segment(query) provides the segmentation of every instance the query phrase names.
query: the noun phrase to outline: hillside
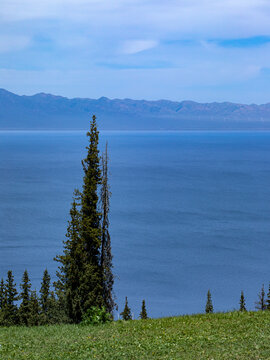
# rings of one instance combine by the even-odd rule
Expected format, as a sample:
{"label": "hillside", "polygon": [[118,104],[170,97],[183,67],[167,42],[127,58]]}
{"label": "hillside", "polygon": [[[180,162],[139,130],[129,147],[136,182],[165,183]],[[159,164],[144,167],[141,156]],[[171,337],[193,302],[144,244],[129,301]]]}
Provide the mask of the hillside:
{"label": "hillside", "polygon": [[270,103],[263,105],[253,105],[236,104],[227,102],[221,103],[198,103],[190,101],[175,102],[166,100],[152,101],[124,99],[110,99],[103,97],[99,99],[87,99],[79,98],[69,99],[64,97],[41,93],[31,96],[19,96],[0,88],[0,129],[87,129],[89,116],[95,113],[99,120],[101,129],[112,130],[177,130],[192,129],[225,130],[246,130],[255,129],[259,130],[270,129]]}
{"label": "hillside", "polygon": [[24,328],[18,327],[0,328],[0,356],[2,360],[12,359],[21,360],[25,359],[32,360],[79,360],[98,359],[103,360],[138,359],[188,359],[222,359],[226,360],[231,359],[245,360],[250,359],[270,359],[270,311],[262,312],[235,313],[187,316],[148,320],[132,321],[126,322],[120,321],[105,325],[96,326],[65,325]]}

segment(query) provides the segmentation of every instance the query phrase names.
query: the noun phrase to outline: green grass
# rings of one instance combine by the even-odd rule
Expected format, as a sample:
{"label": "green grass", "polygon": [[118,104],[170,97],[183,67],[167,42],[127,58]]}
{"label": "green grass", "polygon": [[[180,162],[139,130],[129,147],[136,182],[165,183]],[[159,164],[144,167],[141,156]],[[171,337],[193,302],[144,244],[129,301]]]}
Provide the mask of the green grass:
{"label": "green grass", "polygon": [[227,359],[241,359],[245,360],[260,359],[270,359],[270,312],[251,312],[245,313],[233,312],[233,313],[185,316],[159,319],[142,321],[142,320],[124,322],[120,321],[100,326],[88,326],[66,325],[35,327],[30,328],[22,327],[0,328],[0,359],[19,359],[51,360],[112,359],[171,359]]}

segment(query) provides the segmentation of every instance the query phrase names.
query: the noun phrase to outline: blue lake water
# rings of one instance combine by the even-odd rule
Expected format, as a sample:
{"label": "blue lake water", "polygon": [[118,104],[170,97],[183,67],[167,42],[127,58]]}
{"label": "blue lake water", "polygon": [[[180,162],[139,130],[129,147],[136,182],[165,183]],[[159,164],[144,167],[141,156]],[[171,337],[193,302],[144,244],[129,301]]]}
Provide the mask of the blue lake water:
{"label": "blue lake water", "polygon": [[[110,221],[116,279],[115,290],[120,311],[123,307],[124,297],[128,296],[130,306],[137,317],[140,310],[141,300],[145,299],[149,315],[155,317],[204,311],[207,289],[211,289],[215,311],[223,311],[238,308],[240,292],[243,288],[247,301],[248,308],[253,309],[262,283],[267,287],[270,280],[270,133],[167,132],[101,132],[101,149],[108,140],[110,161],[111,206]],[[84,132],[73,132],[0,132],[0,276],[6,277],[7,270],[13,269],[18,284],[25,267],[29,272],[33,286],[38,289],[44,267],[48,268],[53,278],[57,265],[52,258],[62,252],[62,241],[65,237],[68,216],[73,189],[82,185],[81,160],[86,152],[87,139]]]}

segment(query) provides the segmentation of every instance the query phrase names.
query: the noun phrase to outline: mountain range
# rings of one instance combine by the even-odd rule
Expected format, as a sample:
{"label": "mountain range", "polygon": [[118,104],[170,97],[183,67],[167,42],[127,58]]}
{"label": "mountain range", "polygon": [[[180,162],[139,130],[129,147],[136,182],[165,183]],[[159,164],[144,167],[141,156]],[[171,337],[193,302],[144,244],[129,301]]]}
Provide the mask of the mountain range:
{"label": "mountain range", "polygon": [[259,105],[253,104],[249,105],[227,102],[200,103],[192,101],[181,101],[181,102],[165,100],[152,101],[125,99],[110,99],[103,97],[98,99],[78,98],[69,99],[65,97],[42,93],[30,96],[20,96],[0,88],[0,129],[16,129],[20,130],[35,129],[39,130],[44,129],[58,130],[63,129],[86,129],[91,116],[95,113],[100,129],[108,130],[270,130],[270,103]]}

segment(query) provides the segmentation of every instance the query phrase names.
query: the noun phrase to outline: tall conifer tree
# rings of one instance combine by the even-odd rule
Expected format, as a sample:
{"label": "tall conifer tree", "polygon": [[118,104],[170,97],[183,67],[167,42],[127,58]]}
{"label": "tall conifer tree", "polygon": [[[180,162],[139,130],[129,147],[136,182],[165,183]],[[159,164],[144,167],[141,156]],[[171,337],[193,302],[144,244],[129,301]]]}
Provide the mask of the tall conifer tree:
{"label": "tall conifer tree", "polygon": [[18,310],[16,304],[17,299],[18,301],[18,293],[16,289],[16,285],[14,282],[14,277],[11,270],[7,272],[6,288],[5,286],[6,298],[6,305],[4,311],[5,317],[5,321],[7,325],[14,325],[18,323]]}
{"label": "tall conifer tree", "polygon": [[47,323],[48,321],[49,302],[50,292],[50,281],[51,279],[47,269],[44,270],[40,291],[40,304],[42,320],[42,323]]}
{"label": "tall conifer tree", "polygon": [[99,152],[98,148],[99,136],[96,123],[96,117],[94,115],[90,127],[90,132],[86,133],[89,139],[89,144],[86,149],[88,150],[86,158],[82,162],[84,173],[83,184],[83,188],[81,196],[81,238],[84,251],[83,254],[84,259],[83,263],[84,267],[82,275],[80,279],[80,295],[82,299],[81,307],[83,312],[84,312],[92,306],[100,306],[104,305],[103,296],[103,276],[100,264],[100,259],[101,255],[100,251],[101,243],[101,229],[100,225],[101,215],[98,208],[98,187],[101,183],[101,176]]}
{"label": "tall conifer tree", "polygon": [[108,159],[107,142],[106,147],[101,159],[102,171],[102,180],[100,197],[101,201],[101,209],[102,213],[101,224],[101,229],[102,233],[101,237],[102,241],[101,248],[101,268],[103,276],[103,297],[104,305],[106,309],[109,313],[113,314],[113,310],[116,305],[114,299],[113,291],[114,277],[112,271],[113,266],[112,262],[111,241],[109,231],[109,216],[108,218],[109,210],[109,199],[111,195],[109,187],[108,178]]}
{"label": "tall conifer tree", "polygon": [[109,208],[109,199],[108,170],[107,165],[108,159],[107,150],[105,153],[101,164],[98,150],[99,134],[97,129],[95,116],[93,116],[90,126],[90,130],[87,134],[89,141],[87,148],[87,156],[82,162],[84,174],[82,192],[76,191],[70,212],[70,219],[66,236],[67,240],[64,243],[64,251],[63,255],[58,256],[54,259],[60,263],[58,275],[58,280],[55,284],[56,292],[58,297],[64,294],[67,313],[71,321],[76,323],[81,321],[83,315],[87,310],[93,306],[100,307],[105,306],[106,310],[111,313],[115,305],[112,294],[113,283],[111,245],[108,228],[109,224],[108,216]]}
{"label": "tall conifer tree", "polygon": [[22,301],[20,305],[19,311],[20,323],[26,325],[28,325],[30,312],[30,293],[31,285],[28,274],[27,270],[25,270],[22,278],[22,282],[20,286],[22,290],[22,291],[19,297]]}

